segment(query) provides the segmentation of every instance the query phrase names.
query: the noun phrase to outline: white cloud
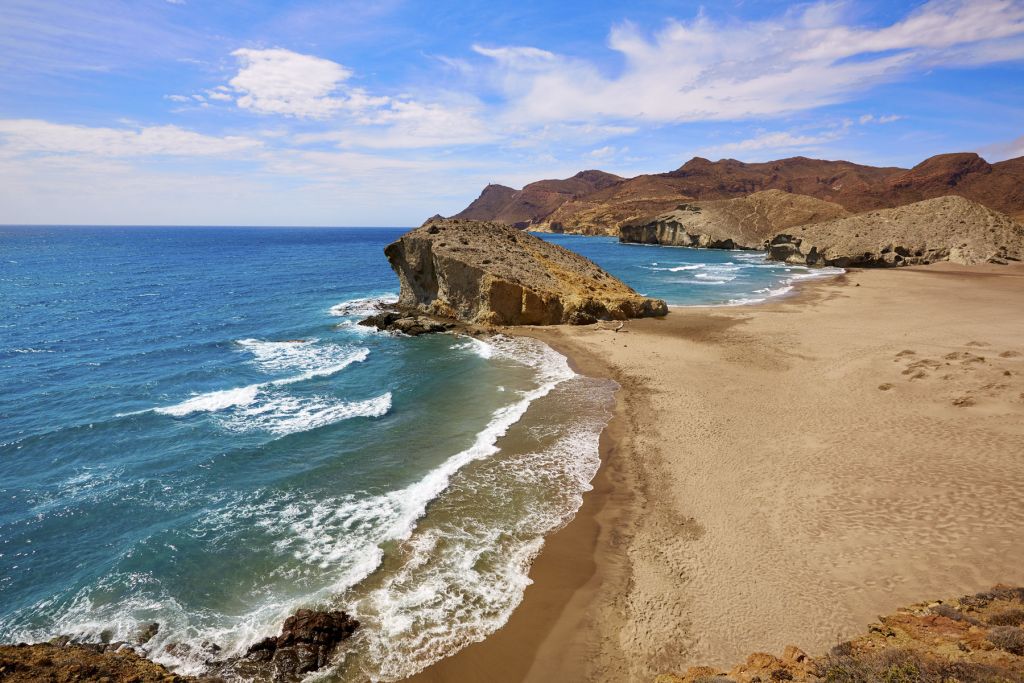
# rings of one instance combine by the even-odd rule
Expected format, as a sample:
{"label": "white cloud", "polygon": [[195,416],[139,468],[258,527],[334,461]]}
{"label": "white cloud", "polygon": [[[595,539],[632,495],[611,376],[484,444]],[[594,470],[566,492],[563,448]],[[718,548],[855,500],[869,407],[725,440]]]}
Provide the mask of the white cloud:
{"label": "white cloud", "polygon": [[618,151],[616,147],[609,145],[608,145],[595,149],[589,152],[586,156],[595,160],[605,160],[614,156]]}
{"label": "white cloud", "polygon": [[871,123],[880,124],[887,124],[904,119],[905,117],[901,115],[888,115],[876,116],[872,114],[865,114],[860,116],[858,120],[861,125],[866,125]]}
{"label": "white cloud", "polygon": [[1024,157],[1024,134],[1014,139],[985,146],[977,150],[979,154],[991,161],[998,161],[1020,157]]}
{"label": "white cloud", "polygon": [[812,135],[798,135],[788,132],[763,132],[753,137],[737,142],[727,143],[711,148],[721,153],[744,152],[759,150],[785,151],[809,148],[836,140],[840,136],[835,132]]}
{"label": "white cloud", "polygon": [[610,76],[593,63],[529,47],[473,48],[492,62],[493,76],[510,104],[508,119],[535,122],[639,119],[659,123],[772,117],[841,102],[873,85],[900,79],[913,70],[951,64],[962,67],[965,53],[973,64],[989,63],[1024,53],[1024,5],[1010,0],[936,0],[923,5],[905,19],[887,27],[867,28],[846,25],[844,3],[820,3],[791,11],[777,18],[753,22],[716,22],[702,15],[688,22],[672,21],[650,38],[629,22],[613,28],[607,45],[624,57],[624,69]]}
{"label": "white cloud", "polygon": [[0,119],[0,151],[8,155],[44,154],[49,155],[81,154],[102,157],[179,156],[222,156],[255,150],[262,146],[261,141],[241,136],[211,136],[189,131],[173,125],[131,128],[92,127],[52,123],[33,119]]}
{"label": "white cloud", "polygon": [[164,98],[174,102],[182,103],[190,101],[190,97],[184,95],[173,94],[169,95],[165,95]]}
{"label": "white cloud", "polygon": [[302,118],[326,118],[336,113],[346,105],[344,99],[334,96],[341,84],[352,76],[352,71],[336,62],[279,48],[261,49],[242,48],[231,53],[240,61],[240,70],[228,83],[238,94],[237,106],[263,114],[277,114]]}

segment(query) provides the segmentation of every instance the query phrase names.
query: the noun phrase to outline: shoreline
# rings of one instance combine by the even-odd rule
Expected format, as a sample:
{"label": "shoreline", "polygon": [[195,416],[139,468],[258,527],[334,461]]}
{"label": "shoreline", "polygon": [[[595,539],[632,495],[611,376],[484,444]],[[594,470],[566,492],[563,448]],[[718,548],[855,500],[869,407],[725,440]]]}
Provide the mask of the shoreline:
{"label": "shoreline", "polygon": [[[581,680],[575,677],[588,666],[589,641],[603,638],[595,627],[595,616],[591,612],[599,592],[607,596],[621,595],[630,579],[630,566],[616,550],[625,546],[630,527],[644,505],[646,482],[629,462],[629,412],[642,412],[646,398],[643,385],[626,377],[600,357],[559,334],[560,327],[509,327],[503,333],[537,339],[566,357],[573,371],[590,377],[611,379],[619,384],[612,416],[600,437],[601,464],[580,509],[566,526],[545,538],[545,544],[528,572],[532,581],[508,622],[492,635],[434,663],[416,675],[401,680],[408,683],[436,683],[484,680],[495,683],[520,681]],[[848,272],[829,277],[807,278],[793,282],[791,291],[746,304],[670,306],[671,311],[732,309],[786,302],[799,303],[803,297],[813,296],[814,287],[844,279]],[[614,618],[612,606],[605,604],[602,611]],[[615,643],[603,637],[605,646],[615,649]]]}
{"label": "shoreline", "polygon": [[[718,354],[751,324],[775,325],[771,331],[789,340],[773,321],[793,317],[828,317],[831,325],[852,293],[886,297],[894,284],[909,306],[941,303],[953,286],[970,291],[970,298],[986,298],[995,286],[1002,297],[1024,294],[1024,268],[1017,266],[967,268],[947,265],[886,271],[851,271],[833,278],[800,280],[791,293],[749,306],[677,309],[665,320],[630,321],[622,334],[612,338],[613,331],[521,328],[511,331],[541,340],[569,358],[574,369],[590,376],[612,378],[620,384],[614,415],[601,438],[602,465],[573,522],[549,537],[530,571],[532,582],[509,622],[490,637],[430,666],[409,681],[649,680],[656,674],[699,664],[730,666],[757,649],[779,649],[790,642],[812,652],[825,650],[840,637],[861,631],[874,616],[927,597],[972,592],[1001,581],[1024,582],[1020,571],[1006,570],[1006,563],[979,561],[969,570],[957,559],[958,575],[911,557],[897,567],[909,575],[886,576],[880,567],[850,565],[817,582],[813,573],[769,569],[775,589],[752,576],[759,588],[740,587],[749,604],[723,593],[723,612],[716,621],[737,619],[740,628],[719,628],[718,634],[704,634],[695,625],[713,616],[702,612],[702,598],[688,595],[696,583],[716,583],[690,546],[708,545],[710,509],[691,508],[672,496],[671,476],[662,468],[679,469],[680,462],[666,463],[658,445],[640,438],[644,429],[667,417],[656,403],[665,382],[656,376],[643,377],[625,351],[613,359],[599,351],[613,341],[625,348],[641,340],[642,353],[671,353],[675,344],[691,346],[687,352]],[[646,525],[672,530],[672,536],[663,538],[681,564],[665,577],[663,558],[651,563],[649,544],[633,543]],[[785,580],[810,582],[806,593],[836,594],[842,604],[832,609],[814,610],[810,596],[786,599]],[[737,576],[768,567],[761,557],[745,559],[712,544],[711,549],[737,562],[725,572]],[[804,356],[797,350],[771,360],[788,370]],[[978,334],[1008,330],[992,328],[991,316],[975,315]],[[966,300],[946,315],[950,321],[976,311]],[[764,615],[757,613],[757,594],[771,593]],[[909,327],[903,341],[936,343],[937,339],[914,340],[915,330]],[[698,468],[699,478],[720,478],[721,474]],[[911,515],[901,522],[916,530],[920,521]],[[1024,503],[1005,515],[1024,517]],[[630,651],[642,636],[649,641],[643,649]],[[893,536],[884,529],[872,529],[870,535]],[[658,589],[670,607],[657,605]],[[885,339],[884,343],[894,349],[903,342]],[[1015,558],[1024,560],[1024,551],[1008,551]],[[857,582],[868,582],[848,597]],[[866,540],[852,539],[876,552]],[[990,342],[962,339],[960,344]],[[914,582],[912,574],[931,579]],[[802,607],[817,614],[799,615]],[[638,415],[651,417],[641,424]]]}

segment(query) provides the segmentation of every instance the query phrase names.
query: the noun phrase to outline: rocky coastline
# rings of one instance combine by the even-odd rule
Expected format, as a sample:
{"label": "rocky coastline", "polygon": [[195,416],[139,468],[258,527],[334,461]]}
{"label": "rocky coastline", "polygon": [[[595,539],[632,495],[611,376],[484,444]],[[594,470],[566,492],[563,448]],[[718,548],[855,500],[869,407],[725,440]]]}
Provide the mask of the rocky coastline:
{"label": "rocky coastline", "polygon": [[[343,611],[300,609],[285,620],[280,634],[259,640],[239,656],[219,658],[220,647],[213,643],[205,643],[202,652],[207,673],[201,676],[181,675],[148,658],[155,654],[147,645],[159,631],[160,625],[155,623],[142,626],[133,642],[78,642],[70,636],[60,636],[45,643],[0,645],[0,681],[7,683],[26,683],[45,680],[59,683],[83,681],[102,681],[109,683],[219,683],[228,680],[240,680],[264,683],[295,683],[327,666],[340,645],[358,629],[359,623]],[[166,652],[185,653],[190,647],[181,642],[164,645]]]}
{"label": "rocky coastline", "polygon": [[442,331],[450,320],[471,326],[589,324],[599,321],[664,316],[669,312],[664,301],[644,297],[584,257],[522,231],[498,223],[433,218],[388,246],[384,251],[401,284],[396,310],[363,322],[379,328],[413,332]]}

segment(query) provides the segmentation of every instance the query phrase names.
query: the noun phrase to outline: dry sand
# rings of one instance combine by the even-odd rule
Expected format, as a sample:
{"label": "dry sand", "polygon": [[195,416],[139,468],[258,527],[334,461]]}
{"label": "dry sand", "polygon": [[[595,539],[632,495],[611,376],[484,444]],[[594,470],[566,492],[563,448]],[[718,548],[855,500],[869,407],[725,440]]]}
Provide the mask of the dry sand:
{"label": "dry sand", "polygon": [[531,573],[535,581],[506,628],[416,676],[418,681],[650,681],[655,674],[703,663],[728,668],[756,650],[777,652],[792,642],[813,654],[865,628],[876,616],[917,600],[975,592],[1001,581],[1024,585],[1024,267],[962,267],[948,265],[861,272],[805,287],[798,296],[756,306],[676,310],[664,320],[631,321],[619,333],[596,327],[531,329],[527,332],[564,351],[585,374],[614,377],[621,385],[617,414],[603,438],[604,465],[576,520],[551,537]]}

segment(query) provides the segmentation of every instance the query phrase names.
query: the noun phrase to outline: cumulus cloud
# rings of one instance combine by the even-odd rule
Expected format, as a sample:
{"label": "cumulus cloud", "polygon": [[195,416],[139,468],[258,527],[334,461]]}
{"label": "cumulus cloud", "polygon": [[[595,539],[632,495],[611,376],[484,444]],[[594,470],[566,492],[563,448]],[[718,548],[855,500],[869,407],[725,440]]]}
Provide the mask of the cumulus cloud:
{"label": "cumulus cloud", "polygon": [[327,118],[346,106],[344,100],[334,95],[342,83],[352,76],[351,70],[333,61],[280,48],[264,49],[241,48],[231,53],[239,60],[240,70],[228,83],[239,94],[237,106],[263,114],[278,114],[303,118]]}
{"label": "cumulus cloud", "polygon": [[772,117],[841,102],[873,85],[902,78],[914,70],[936,66],[990,63],[1024,53],[1024,4],[1010,0],[937,0],[924,4],[903,20],[882,28],[849,26],[844,3],[820,3],[795,9],[773,19],[749,22],[715,22],[703,14],[688,22],[673,20],[651,37],[629,22],[612,29],[607,45],[622,56],[625,68],[611,76],[591,62],[529,47],[475,47],[476,52],[490,59],[495,76],[512,108],[509,117],[533,121],[637,119],[663,123]]}

